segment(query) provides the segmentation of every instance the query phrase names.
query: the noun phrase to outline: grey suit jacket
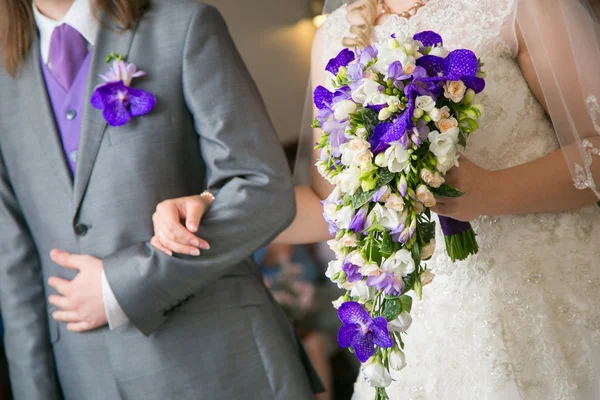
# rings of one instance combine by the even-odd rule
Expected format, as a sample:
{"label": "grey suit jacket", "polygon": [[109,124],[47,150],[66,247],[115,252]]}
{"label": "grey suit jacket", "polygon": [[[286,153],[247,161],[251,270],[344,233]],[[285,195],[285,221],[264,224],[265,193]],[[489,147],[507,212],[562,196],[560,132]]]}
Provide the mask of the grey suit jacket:
{"label": "grey suit jacket", "polygon": [[[296,210],[287,165],[259,94],[233,44],[221,15],[213,8],[188,0],[153,1],[137,28],[120,34],[104,28],[98,36],[89,73],[86,103],[94,87],[101,83],[98,74],[106,71],[105,57],[111,52],[121,53],[149,74],[135,81],[133,85],[155,93],[158,101],[154,111],[119,128],[107,127],[100,112],[87,104],[84,111],[76,175],[73,183],[65,162],[42,77],[38,43],[34,44],[20,78],[13,80],[0,70],[0,299],[6,327],[5,339],[16,400],[51,400],[62,396],[69,400],[237,399],[278,400],[310,399],[318,385],[290,325],[264,287],[250,255],[289,224]],[[54,291],[45,283],[50,275],[73,279],[74,272],[55,265],[48,256],[52,248],[101,257],[113,292],[131,322],[113,332],[105,328],[82,334],[71,333],[50,317],[52,309],[45,300]],[[217,197],[198,233],[213,246],[199,258],[163,256],[147,243],[152,233],[151,217],[157,204],[165,199],[198,193],[208,187]]]}

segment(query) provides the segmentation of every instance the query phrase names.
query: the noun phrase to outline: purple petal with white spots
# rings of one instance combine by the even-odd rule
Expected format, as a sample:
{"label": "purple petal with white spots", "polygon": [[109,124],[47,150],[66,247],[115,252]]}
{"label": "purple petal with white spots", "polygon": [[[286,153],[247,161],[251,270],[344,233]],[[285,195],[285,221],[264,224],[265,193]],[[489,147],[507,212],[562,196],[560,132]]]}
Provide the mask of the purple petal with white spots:
{"label": "purple petal with white spots", "polygon": [[425,55],[416,60],[416,65],[425,69],[427,73],[430,77],[433,77],[444,71],[445,62],[444,58],[432,55]]}
{"label": "purple petal with white spots", "polygon": [[350,347],[352,344],[356,335],[360,335],[360,329],[357,325],[351,324],[345,324],[340,327],[338,333],[338,337],[337,337],[340,347],[345,348]]}
{"label": "purple petal with white spots", "polygon": [[392,124],[385,122],[386,123],[381,123],[376,126],[373,133],[369,139],[369,142],[371,146],[371,150],[375,156],[376,155],[386,150],[387,148],[386,144],[382,140],[388,131],[392,126]]}
{"label": "purple petal with white spots", "polygon": [[156,97],[151,93],[140,89],[128,88],[128,94],[127,99],[129,103],[131,116],[135,117],[147,114],[153,109],[156,103]]}
{"label": "purple petal with white spots", "polygon": [[315,106],[320,110],[326,108],[330,107],[332,101],[334,96],[334,94],[322,86],[319,86],[315,89],[313,97]]}
{"label": "purple petal with white spots", "polygon": [[420,41],[425,47],[441,45],[443,46],[443,41],[442,37],[438,34],[432,31],[425,31],[418,33],[413,36],[414,40]]}
{"label": "purple petal with white spots", "polygon": [[457,80],[464,76],[475,76],[477,72],[479,64],[476,56],[472,51],[464,49],[461,49],[450,52],[444,61],[444,74],[448,79]]}
{"label": "purple petal with white spots", "polygon": [[462,76],[461,79],[465,84],[467,88],[471,89],[475,91],[475,93],[479,93],[484,90],[486,83],[485,85],[485,80],[482,78],[475,77],[471,76]]}
{"label": "purple petal with white spots", "polygon": [[349,65],[353,61],[354,61],[356,57],[353,51],[349,49],[344,49],[334,58],[329,61],[325,69],[334,75],[336,75],[341,67],[345,67]]}
{"label": "purple petal with white spots", "polygon": [[365,324],[372,319],[369,315],[362,305],[356,302],[347,302],[342,304],[338,310],[338,316],[342,322],[350,324]]}
{"label": "purple petal with white spots", "polygon": [[105,105],[103,112],[103,116],[107,123],[111,126],[116,127],[124,125],[131,119],[131,116],[124,104],[121,102],[116,101]]}
{"label": "purple petal with white spots", "polygon": [[373,333],[373,340],[374,344],[380,347],[385,348],[389,348],[393,346],[393,343],[389,335],[389,332],[387,326],[387,320],[383,317],[378,317],[373,319],[373,325],[371,326],[371,330]]}
{"label": "purple petal with white spots", "polygon": [[406,118],[401,117],[397,118],[392,125],[381,139],[384,144],[388,145],[393,142],[400,142],[406,149],[409,145],[407,131],[407,123]]}
{"label": "purple petal with white spots", "polygon": [[357,357],[361,363],[368,361],[371,356],[375,353],[375,349],[372,338],[368,335],[356,335],[353,342],[353,348]]}

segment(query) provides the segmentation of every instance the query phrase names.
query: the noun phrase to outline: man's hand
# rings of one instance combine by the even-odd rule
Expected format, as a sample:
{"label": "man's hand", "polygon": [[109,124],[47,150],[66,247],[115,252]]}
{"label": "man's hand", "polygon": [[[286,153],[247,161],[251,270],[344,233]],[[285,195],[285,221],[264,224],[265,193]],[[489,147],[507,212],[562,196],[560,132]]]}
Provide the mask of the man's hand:
{"label": "man's hand", "polygon": [[51,314],[56,321],[67,322],[67,329],[73,332],[82,332],[92,330],[107,324],[107,317],[105,312],[102,288],[102,277],[103,265],[102,260],[88,255],[76,255],[55,249],[50,252],[51,259],[56,263],[64,267],[79,270],[77,276],[71,281],[56,277],[50,277],[48,281],[49,285],[56,289],[59,295],[49,295],[49,302],[60,309]]}

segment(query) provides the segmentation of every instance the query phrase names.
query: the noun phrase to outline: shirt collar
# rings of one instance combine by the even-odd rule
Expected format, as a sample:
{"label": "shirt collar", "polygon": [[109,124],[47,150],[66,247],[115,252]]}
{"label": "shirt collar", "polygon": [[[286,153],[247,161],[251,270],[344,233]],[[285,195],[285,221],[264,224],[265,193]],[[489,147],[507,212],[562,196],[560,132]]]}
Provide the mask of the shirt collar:
{"label": "shirt collar", "polygon": [[47,17],[40,12],[34,2],[33,7],[34,18],[40,34],[40,42],[42,58],[44,63],[48,63],[50,47],[50,43],[53,31],[56,27],[66,23],[78,31],[92,47],[95,44],[96,36],[100,28],[100,22],[94,16],[90,4],[90,0],[75,0],[67,13],[60,21],[56,21]]}

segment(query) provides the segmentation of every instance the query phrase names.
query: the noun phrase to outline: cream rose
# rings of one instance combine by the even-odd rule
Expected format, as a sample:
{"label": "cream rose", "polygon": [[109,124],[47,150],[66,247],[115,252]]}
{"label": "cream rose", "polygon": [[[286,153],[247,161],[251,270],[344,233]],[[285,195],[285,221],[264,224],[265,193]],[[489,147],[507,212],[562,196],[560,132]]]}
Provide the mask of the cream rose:
{"label": "cream rose", "polygon": [[433,195],[429,189],[425,185],[421,185],[417,188],[416,195],[418,200],[424,204],[424,206],[430,208],[435,206],[436,205],[436,201]]}
{"label": "cream rose", "polygon": [[402,197],[395,194],[390,194],[386,201],[385,202],[385,207],[393,211],[400,212],[404,211],[404,200]]}
{"label": "cream rose", "polygon": [[438,123],[436,124],[442,133],[446,133],[450,130],[458,127],[458,121],[454,118],[447,118],[443,119],[440,119]]}
{"label": "cream rose", "polygon": [[456,103],[460,102],[464,97],[465,93],[467,89],[465,85],[462,81],[458,80],[459,81],[451,81],[447,82],[444,86],[444,96],[450,99]]}
{"label": "cream rose", "polygon": [[431,181],[429,184],[431,187],[436,188],[440,187],[445,181],[445,179],[441,176],[439,172],[435,172]]}

